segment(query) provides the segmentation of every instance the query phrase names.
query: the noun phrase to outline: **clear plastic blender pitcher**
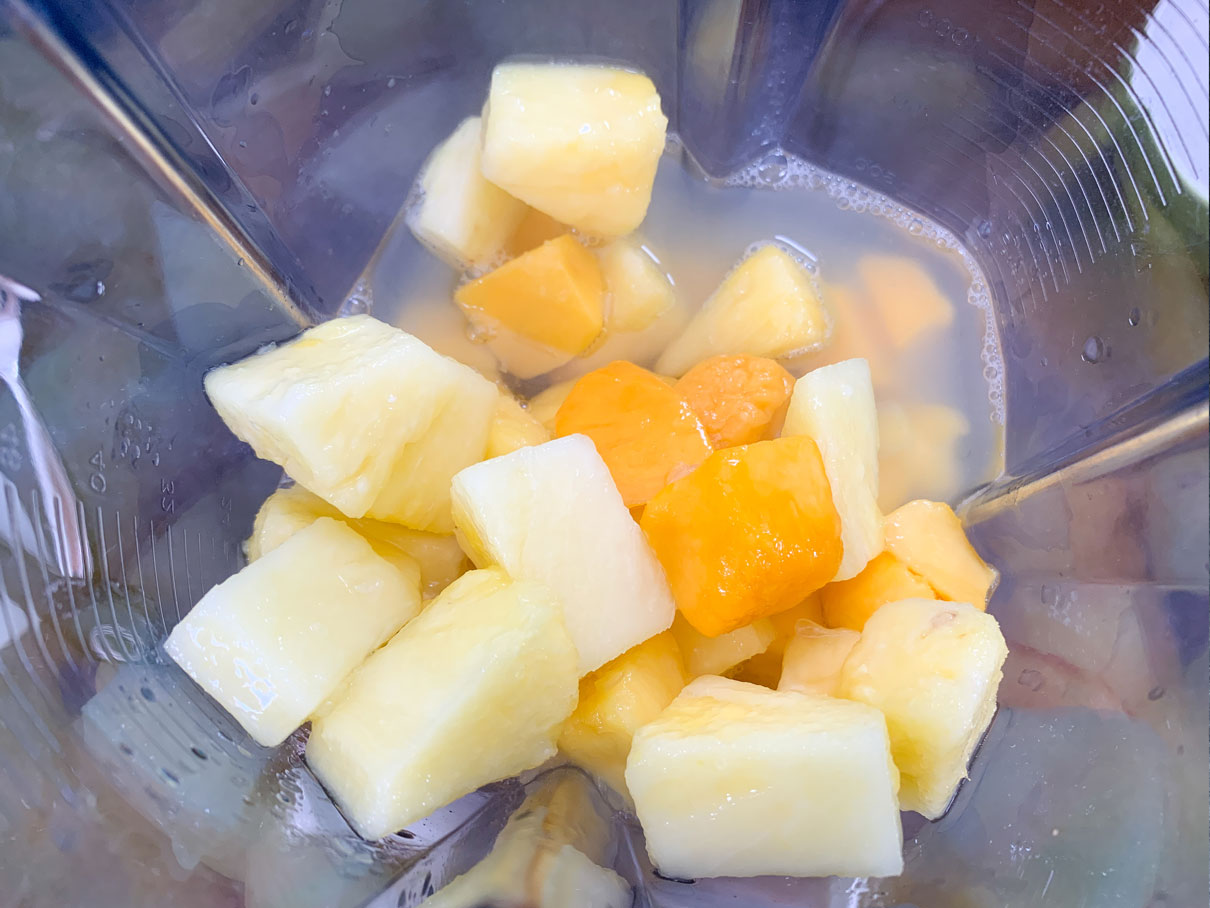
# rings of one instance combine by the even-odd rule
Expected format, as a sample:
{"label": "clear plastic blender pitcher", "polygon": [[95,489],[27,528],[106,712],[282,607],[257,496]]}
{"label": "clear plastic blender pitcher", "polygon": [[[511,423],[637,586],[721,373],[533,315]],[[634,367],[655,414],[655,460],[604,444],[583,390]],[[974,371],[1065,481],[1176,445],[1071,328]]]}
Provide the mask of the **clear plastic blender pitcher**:
{"label": "clear plastic blender pitcher", "polygon": [[635,905],[1002,906],[1169,908],[1203,905],[1208,892],[1207,315],[1207,5],[1205,0],[939,0],[682,0],[678,2],[332,0],[0,0],[0,351],[5,355],[0,420],[0,906],[412,906],[482,859],[515,807],[575,781],[573,769],[490,786],[381,843],[358,840],[303,765],[296,739],[274,752],[258,748],[156,648],[207,587],[237,570],[254,511],[281,476],[226,431],[202,394],[202,373],[321,319],[367,306],[390,321],[393,296],[358,279],[376,256],[404,263],[421,252],[406,231],[392,230],[422,156],[479,104],[492,65],[516,54],[622,60],[652,75],[686,151],[706,178],[724,176],[780,148],[888,196],[950,229],[973,254],[989,283],[1004,361],[1005,473],[965,496],[962,512],[977,548],[1004,573],[992,605],[1011,647],[997,716],[953,807],[936,823],[906,818],[906,873],[896,880],[668,880],[652,872],[635,826],[592,792],[578,799],[578,836],[633,886]]}

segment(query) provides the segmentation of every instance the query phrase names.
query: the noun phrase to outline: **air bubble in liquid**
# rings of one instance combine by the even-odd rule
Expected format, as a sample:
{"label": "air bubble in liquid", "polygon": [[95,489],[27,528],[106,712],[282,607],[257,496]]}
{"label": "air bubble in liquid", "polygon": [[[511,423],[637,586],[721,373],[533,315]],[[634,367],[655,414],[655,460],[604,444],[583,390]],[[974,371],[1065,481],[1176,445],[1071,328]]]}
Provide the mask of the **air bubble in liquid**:
{"label": "air bubble in liquid", "polygon": [[788,171],[788,164],[786,156],[779,152],[773,152],[765,156],[758,165],[757,174],[761,182],[770,185],[779,183],[786,178]]}
{"label": "air bubble in liquid", "polygon": [[1107,349],[1104,342],[1099,336],[1093,335],[1087,339],[1082,349],[1081,358],[1084,362],[1091,364],[1099,363],[1107,355]]}

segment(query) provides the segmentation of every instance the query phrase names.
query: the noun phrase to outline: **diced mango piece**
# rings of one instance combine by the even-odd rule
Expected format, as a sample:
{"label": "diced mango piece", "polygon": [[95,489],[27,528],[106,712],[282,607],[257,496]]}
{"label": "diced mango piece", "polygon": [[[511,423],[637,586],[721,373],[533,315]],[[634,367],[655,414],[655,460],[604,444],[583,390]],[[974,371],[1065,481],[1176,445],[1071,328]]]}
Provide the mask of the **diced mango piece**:
{"label": "diced mango piece", "polygon": [[[605,284],[596,258],[571,235],[563,235],[519,256],[485,275],[458,288],[454,298],[473,325],[487,336],[487,344],[499,355],[504,348],[494,342],[512,335],[521,341],[564,355],[560,362],[587,349],[601,332],[604,322]],[[508,370],[522,377],[523,362],[501,356],[502,363]]]}
{"label": "diced mango piece", "polygon": [[464,120],[451,135],[434,150],[424,165],[417,180],[418,199],[408,214],[407,224],[418,239],[454,267],[463,268],[486,263],[499,255],[509,237],[521,222],[527,209],[524,204],[484,178],[480,170],[480,117],[471,117]]}
{"label": "diced mango piece", "polygon": [[878,405],[880,485],[878,500],[881,510],[888,513],[911,499],[921,497],[938,500],[949,500],[962,491],[965,481],[969,481],[962,464],[960,444],[970,433],[970,423],[960,411],[952,407],[938,404],[903,404],[889,402]]}
{"label": "diced mango piece", "polygon": [[998,580],[998,572],[983,561],[968,540],[960,522],[950,507],[942,502],[915,500],[902,506],[887,516],[885,526],[887,549],[926,581],[942,599],[970,603],[981,609],[985,608]]}
{"label": "diced mango piece", "polygon": [[556,429],[557,412],[576,383],[576,378],[551,385],[536,395],[529,401],[528,408],[529,413],[533,416],[553,435]]}
{"label": "diced mango piece", "polygon": [[468,468],[453,479],[452,491],[457,529],[465,549],[477,565],[498,564],[515,578],[537,580],[549,586],[562,601],[566,623],[580,655],[580,675],[593,670],[671,625],[675,609],[663,570],[622,501],[604,462],[588,437],[575,435],[519,450]]}
{"label": "diced mango piece", "polygon": [[578,704],[575,711],[565,724],[559,740],[559,748],[574,762],[599,777],[620,794],[627,796],[624,778],[625,765],[634,731],[657,717],[682,689],[687,680],[680,650],[669,632],[663,632],[632,648],[582,679]]}
{"label": "diced mango piece", "polygon": [[488,855],[479,863],[419,904],[418,908],[618,908],[630,908],[633,899],[630,885],[612,870],[600,865],[611,862],[612,831],[588,779],[577,771],[562,768],[545,775],[508,820]]}
{"label": "diced mango piece", "polygon": [[860,632],[868,619],[876,610],[887,603],[908,598],[937,599],[930,585],[889,552],[882,552],[869,562],[857,576],[848,580],[828,584],[820,592],[825,625],[834,628],[847,628]]}
{"label": "diced mango piece", "polygon": [[692,473],[672,483],[647,503],[641,521],[642,529],[664,567],[678,607],[688,622],[702,634],[714,637],[791,607],[832,578],[841,559],[840,524],[817,445],[810,438],[798,435],[715,452]]}
{"label": "diced mango piece", "polygon": [[540,422],[509,393],[501,390],[488,439],[486,457],[490,458],[509,453],[522,447],[543,443],[550,440],[551,434]]}
{"label": "diced mango piece", "polygon": [[450,532],[449,482],[454,472],[483,458],[497,395],[495,386],[468,367],[437,354],[414,337],[367,316],[353,316],[324,323],[306,331],[294,341],[206,374],[205,387],[211,402],[232,431],[263,458],[281,465],[288,475],[351,517],[367,516],[433,532]]}
{"label": "diced mango piece", "polygon": [[865,255],[857,263],[857,272],[866,294],[876,313],[883,330],[893,346],[899,350],[908,346],[922,336],[948,326],[954,318],[953,306],[919,262],[909,257],[885,255]]}
{"label": "diced mango piece", "polygon": [[708,676],[692,681],[661,715],[636,733],[625,773],[653,864],[666,876],[691,879],[714,876],[889,876],[902,872],[901,829],[886,722],[877,710],[856,702],[791,692],[778,692],[732,680]]}
{"label": "diced mango piece", "polygon": [[712,451],[700,422],[678,391],[654,374],[628,362],[618,361],[581,377],[560,406],[556,419],[556,435],[582,434],[590,437],[609,469],[627,507],[643,504],[672,481],[700,464]]}
{"label": "diced mango piece", "polygon": [[837,696],[841,669],[848,655],[861,636],[858,632],[845,628],[830,628],[804,621],[799,624],[794,635],[785,645],[782,671],[777,689],[827,696]]}
{"label": "diced mango piece", "polygon": [[505,245],[508,257],[513,258],[538,247],[546,242],[569,232],[568,227],[540,211],[525,206],[525,214]]}
{"label": "diced mango piece", "polygon": [[775,435],[783,419],[794,385],[794,377],[775,361],[765,358],[741,354],[732,356],[715,356],[698,363],[679,380],[676,387],[702,422],[712,445],[719,448],[752,443]]}
{"label": "diced mango piece", "polygon": [[750,624],[714,637],[707,637],[696,630],[679,614],[674,620],[671,631],[684,658],[686,670],[690,678],[706,675],[720,675],[742,662],[765,651],[775,639],[776,632],[772,623],[767,619],[758,619]]}
{"label": "diced mango piece", "polygon": [[464,574],[358,669],[325,714],[315,719],[306,750],[306,760],[360,835],[373,840],[396,831],[485,784],[539,765],[554,755],[556,739],[577,698],[576,652],[562,619],[562,609],[551,591],[539,583],[512,580],[499,569]]}
{"label": "diced mango piece", "polygon": [[614,67],[595,65],[504,63],[494,69],[484,118],[482,163],[483,175],[506,191],[557,220],[590,234],[610,237],[624,235],[639,226],[645,216],[659,160],[664,150],[666,122],[654,84],[646,76]]}
{"label": "diced mango piece", "polygon": [[693,318],[684,332],[668,348],[657,362],[656,371],[680,377],[701,360],[715,355],[744,353],[762,357],[781,358],[824,345],[831,335],[830,318],[819,297],[811,276],[804,267],[782,248],[771,244],[763,246],[743,260],[725,279]]}
{"label": "diced mango piece", "polygon": [[995,618],[967,604],[915,599],[886,604],[868,620],[860,638],[843,665],[839,687],[842,696],[874,706],[885,714],[895,762],[902,775],[900,794],[903,809],[916,811],[931,819],[942,815],[966,772],[971,755],[994,715],[1001,669],[1007,655],[1006,645]]}
{"label": "diced mango piece", "polygon": [[816,369],[800,378],[795,385],[783,429],[783,436],[806,435],[816,440],[822,454],[835,505],[841,519],[844,554],[834,580],[846,580],[857,575],[884,546],[882,516],[877,504],[878,482],[878,427],[873,391],[868,364],[864,359],[854,359]]}
{"label": "diced mango piece", "polygon": [[377,555],[366,540],[341,522],[321,517],[233,576],[211,589],[172,631],[164,645],[166,653],[239,722],[257,742],[265,746],[279,745],[335,690],[358,664],[421,610],[418,570],[408,576]]}
{"label": "diced mango piece", "polygon": [[612,241],[594,250],[600,264],[609,299],[607,326],[610,332],[634,332],[644,330],[676,305],[676,297],[669,279],[646,249],[633,240],[623,238]]}
{"label": "diced mango piece", "polygon": [[408,575],[419,566],[421,588],[425,598],[431,598],[465,570],[466,559],[453,535],[440,535],[414,530],[400,525],[367,519],[354,520],[346,517],[335,508],[299,485],[277,489],[263,504],[257,514],[252,533],[245,545],[248,562],[255,561],[322,516],[344,521],[366,539],[378,554]]}

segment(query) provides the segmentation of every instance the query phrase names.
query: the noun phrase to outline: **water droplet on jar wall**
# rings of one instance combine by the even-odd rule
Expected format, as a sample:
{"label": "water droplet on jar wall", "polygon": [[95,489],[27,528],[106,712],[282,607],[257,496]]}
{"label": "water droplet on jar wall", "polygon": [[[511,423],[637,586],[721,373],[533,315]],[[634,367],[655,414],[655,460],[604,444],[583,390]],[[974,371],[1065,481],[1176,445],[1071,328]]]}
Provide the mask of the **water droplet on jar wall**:
{"label": "water droplet on jar wall", "polygon": [[1081,358],[1085,363],[1094,364],[1101,362],[1106,356],[1108,351],[1104,342],[1099,336],[1093,335],[1088,338],[1085,342],[1081,354]]}

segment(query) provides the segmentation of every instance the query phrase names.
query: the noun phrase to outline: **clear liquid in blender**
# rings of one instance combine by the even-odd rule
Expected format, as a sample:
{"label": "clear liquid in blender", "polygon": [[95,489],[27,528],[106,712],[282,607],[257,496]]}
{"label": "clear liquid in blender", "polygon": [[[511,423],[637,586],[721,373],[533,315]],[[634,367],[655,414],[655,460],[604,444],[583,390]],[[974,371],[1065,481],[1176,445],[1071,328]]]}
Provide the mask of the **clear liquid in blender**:
{"label": "clear liquid in blender", "polygon": [[[886,512],[915,497],[954,502],[1003,471],[1003,415],[1002,364],[986,281],[971,256],[948,230],[862,185],[826,172],[782,151],[774,151],[723,181],[704,179],[674,136],[660,164],[648,213],[636,236],[669,277],[681,302],[693,312],[707,299],[722,279],[755,246],[777,242],[801,260],[815,277],[835,324],[831,342],[822,349],[783,361],[795,377],[820,366],[859,355],[870,362],[880,417],[880,504]],[[355,286],[344,311],[373,310],[375,315],[412,333],[442,353],[474,367],[526,397],[620,357],[650,367],[667,339],[622,338],[543,377],[521,382],[505,374],[451,299],[462,278],[413,239],[401,217]]]}

